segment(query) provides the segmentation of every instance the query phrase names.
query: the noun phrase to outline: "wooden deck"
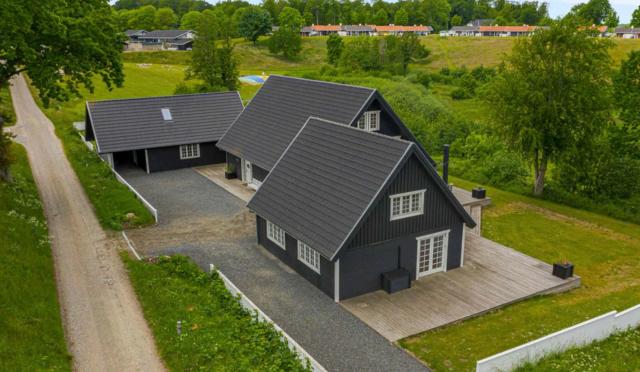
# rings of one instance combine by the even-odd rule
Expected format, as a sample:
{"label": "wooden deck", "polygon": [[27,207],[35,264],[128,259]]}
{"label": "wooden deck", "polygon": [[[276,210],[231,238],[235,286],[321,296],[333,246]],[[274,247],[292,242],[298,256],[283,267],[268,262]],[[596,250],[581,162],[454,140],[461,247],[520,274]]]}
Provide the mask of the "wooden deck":
{"label": "wooden deck", "polygon": [[580,286],[580,277],[575,277],[564,280],[551,275],[552,267],[548,264],[472,233],[467,233],[466,239],[464,267],[445,272],[430,275],[412,283],[412,288],[392,294],[387,293],[381,290],[343,301],[340,303],[352,313],[389,340],[394,341],[457,321],[480,315],[491,310],[537,295],[561,292]]}
{"label": "wooden deck", "polygon": [[216,164],[212,165],[203,166],[192,168],[202,175],[237,197],[246,202],[250,200],[255,191],[247,187],[246,183],[238,179],[227,180],[224,175],[225,164]]}

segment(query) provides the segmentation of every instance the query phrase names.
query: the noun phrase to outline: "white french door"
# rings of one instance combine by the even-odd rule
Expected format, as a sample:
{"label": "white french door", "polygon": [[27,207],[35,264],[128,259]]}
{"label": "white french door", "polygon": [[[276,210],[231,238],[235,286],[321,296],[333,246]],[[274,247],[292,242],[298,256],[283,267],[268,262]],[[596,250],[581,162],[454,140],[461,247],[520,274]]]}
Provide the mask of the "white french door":
{"label": "white french door", "polygon": [[243,159],[242,161],[243,165],[243,173],[242,171],[243,179],[244,181],[250,184],[253,180],[252,173],[252,163]]}
{"label": "white french door", "polygon": [[446,267],[448,240],[449,230],[440,232],[417,238],[417,263],[416,278],[442,271],[445,271]]}

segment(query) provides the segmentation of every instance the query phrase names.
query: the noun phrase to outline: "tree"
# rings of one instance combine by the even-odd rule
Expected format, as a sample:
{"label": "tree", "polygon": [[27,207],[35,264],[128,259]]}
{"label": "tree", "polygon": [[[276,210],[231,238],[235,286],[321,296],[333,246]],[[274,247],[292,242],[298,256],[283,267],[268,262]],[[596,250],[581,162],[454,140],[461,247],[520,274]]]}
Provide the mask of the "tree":
{"label": "tree", "polygon": [[399,37],[391,35],[385,38],[386,46],[386,58],[385,65],[387,65],[387,69],[394,73],[406,75],[408,71],[409,64],[418,60],[426,58],[429,54],[429,51],[421,44],[417,35],[413,33],[406,33]]}
{"label": "tree", "polygon": [[603,24],[610,15],[614,11],[609,2],[609,0],[591,0],[584,4],[580,4],[573,7],[571,12],[584,20],[588,24],[592,24],[599,25]]}
{"label": "tree", "polygon": [[156,9],[154,6],[149,5],[133,10],[132,9],[128,22],[128,28],[133,29],[139,29],[150,30],[154,29],[155,25],[155,21]]}
{"label": "tree", "polygon": [[521,152],[525,158],[531,161],[535,176],[533,193],[540,196],[544,189],[546,172],[550,161],[559,160],[564,154],[589,142],[611,121],[610,77],[610,58],[607,50],[613,45],[610,40],[591,37],[589,32],[578,30],[578,24],[568,19],[554,25],[550,29],[538,32],[531,37],[517,40],[502,72],[488,83],[484,93],[498,130],[514,150]]}
{"label": "tree", "polygon": [[454,15],[451,19],[451,26],[461,26],[463,21],[462,17],[459,15]]}
{"label": "tree", "polygon": [[640,6],[638,6],[638,8],[634,10],[633,14],[632,12],[632,17],[630,25],[633,27],[640,27]]}
{"label": "tree", "polygon": [[239,20],[238,27],[239,33],[246,39],[252,41],[254,45],[258,38],[271,32],[272,24],[271,16],[266,10],[256,7],[251,7],[242,13]]}
{"label": "tree", "polygon": [[606,25],[610,28],[614,28],[618,26],[619,22],[619,18],[617,14],[613,9],[607,16],[607,17],[604,21],[605,25]]}
{"label": "tree", "polygon": [[216,42],[220,34],[218,14],[212,11],[207,10],[202,13],[198,25],[195,31],[197,36],[194,41],[193,46],[191,62],[187,74],[187,79],[196,78],[202,81],[206,90],[219,90],[223,84],[217,64],[217,49]]}
{"label": "tree", "polygon": [[13,135],[4,132],[4,121],[2,117],[0,117],[0,181],[7,182],[11,180],[10,170],[10,166],[14,159],[11,150],[12,141]]}
{"label": "tree", "polygon": [[238,71],[236,58],[233,53],[234,47],[232,39],[233,30],[231,18],[223,14],[220,18],[220,30],[222,42],[216,57],[216,62],[219,70],[221,83],[227,90],[236,90],[238,81]]}
{"label": "tree", "polygon": [[388,13],[383,9],[381,9],[374,14],[372,22],[376,25],[387,25],[388,23]]}
{"label": "tree", "polygon": [[328,63],[333,65],[337,65],[339,61],[342,54],[343,46],[343,42],[342,37],[336,34],[331,34],[327,40],[327,59]]}
{"label": "tree", "polygon": [[409,22],[409,16],[407,12],[404,8],[401,8],[395,13],[394,18],[394,24],[397,25],[407,25]]}
{"label": "tree", "polygon": [[199,20],[201,16],[201,13],[197,11],[189,11],[182,16],[180,23],[180,29],[187,30],[193,30],[197,27]]}
{"label": "tree", "polygon": [[[635,50],[629,53],[628,58],[621,62],[620,70],[614,74],[614,96],[616,104],[620,110],[620,119],[626,124],[635,128],[636,131],[640,129],[640,51]],[[639,144],[640,146],[640,137],[635,137]]]}
{"label": "tree", "polygon": [[422,5],[422,15],[424,19],[424,23],[432,26],[435,31],[443,30],[448,28],[449,16],[451,8],[447,0],[423,0]]}
{"label": "tree", "polygon": [[282,53],[285,58],[292,59],[298,55],[301,50],[301,39],[300,32],[303,22],[302,18],[299,11],[290,7],[285,7],[280,13],[278,19],[279,27],[270,39],[269,48],[272,53]]}
{"label": "tree", "polygon": [[44,104],[48,106],[50,99],[67,100],[72,95],[79,95],[79,87],[84,85],[91,93],[94,88],[94,76],[98,75],[110,90],[113,85],[121,86],[124,79],[122,67],[121,54],[124,36],[119,29],[114,15],[106,0],[68,0],[63,2],[56,0],[25,1],[21,0],[2,0],[0,4],[0,21],[3,26],[3,36],[0,41],[0,87],[6,87],[10,78],[22,72],[28,72],[33,86],[37,88]]}
{"label": "tree", "polygon": [[170,29],[176,25],[177,21],[177,17],[174,12],[171,8],[164,7],[157,10],[155,14],[155,21],[154,21],[156,29]]}

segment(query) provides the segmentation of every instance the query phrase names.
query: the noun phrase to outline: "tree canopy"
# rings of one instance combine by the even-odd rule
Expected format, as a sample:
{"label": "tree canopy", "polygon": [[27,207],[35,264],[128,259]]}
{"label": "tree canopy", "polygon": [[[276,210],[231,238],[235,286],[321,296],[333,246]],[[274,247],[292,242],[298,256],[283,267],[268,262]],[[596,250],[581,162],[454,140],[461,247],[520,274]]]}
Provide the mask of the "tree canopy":
{"label": "tree canopy", "polygon": [[632,14],[631,24],[630,25],[634,27],[640,27],[640,5],[636,8]]}
{"label": "tree canopy", "polygon": [[535,173],[534,192],[537,196],[543,193],[548,162],[562,159],[564,154],[589,142],[611,122],[610,72],[610,57],[608,51],[612,41],[592,37],[588,31],[578,31],[578,25],[571,19],[553,25],[550,29],[538,32],[531,37],[517,40],[502,72],[488,84],[484,92],[498,130],[513,148],[531,161]]}
{"label": "tree canopy", "polygon": [[0,42],[0,86],[5,86],[11,77],[23,71],[28,73],[32,83],[37,89],[45,105],[52,99],[66,100],[76,93],[81,85],[92,91],[94,87],[93,78],[97,74],[109,88],[122,85],[124,79],[121,57],[124,35],[119,32],[118,25],[106,0],[69,0],[65,1],[51,0],[28,1],[20,0],[3,0],[0,4],[0,22],[3,32]]}
{"label": "tree canopy", "polygon": [[272,22],[270,14],[265,10],[258,7],[251,7],[247,8],[242,8],[236,11],[236,14],[243,10],[237,21],[238,23],[238,30],[241,36],[248,40],[252,41],[255,44],[258,38],[271,32]]}
{"label": "tree canopy", "polygon": [[282,53],[285,58],[291,59],[297,56],[301,50],[301,41],[300,30],[303,24],[303,19],[298,10],[290,7],[285,7],[280,13],[278,17],[279,28],[273,35],[270,40],[269,48],[271,52],[277,54]]}

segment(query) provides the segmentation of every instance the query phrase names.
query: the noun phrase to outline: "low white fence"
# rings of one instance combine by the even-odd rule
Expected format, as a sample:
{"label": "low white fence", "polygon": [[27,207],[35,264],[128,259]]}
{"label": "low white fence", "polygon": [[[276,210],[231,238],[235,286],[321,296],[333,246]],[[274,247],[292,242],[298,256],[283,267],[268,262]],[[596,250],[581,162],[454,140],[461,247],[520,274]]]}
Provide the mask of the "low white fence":
{"label": "low white fence", "polygon": [[549,335],[484,359],[477,362],[476,372],[493,371],[508,371],[518,367],[528,362],[535,362],[547,355],[564,351],[573,347],[586,345],[592,342],[602,340],[617,332],[640,326],[640,304],[621,312],[613,311]]}
{"label": "low white fence", "polygon": [[129,188],[143,204],[153,215],[157,224],[158,222],[158,213],[156,208],[152,205],[133,187],[114,169],[110,168],[114,174],[117,180]]}
{"label": "low white fence", "polygon": [[[276,330],[281,333],[283,339],[286,340],[289,346],[299,357],[303,363],[310,362],[311,367],[314,372],[326,372],[326,369],[309,354],[291,337],[285,332],[274,322],[259,308],[237,288],[223,273],[218,270],[218,274],[231,294],[235,296],[239,295],[240,304],[246,309],[252,312],[255,311],[259,320],[271,323]],[[211,271],[216,270],[215,266],[211,263],[210,268]]]}

